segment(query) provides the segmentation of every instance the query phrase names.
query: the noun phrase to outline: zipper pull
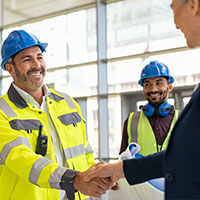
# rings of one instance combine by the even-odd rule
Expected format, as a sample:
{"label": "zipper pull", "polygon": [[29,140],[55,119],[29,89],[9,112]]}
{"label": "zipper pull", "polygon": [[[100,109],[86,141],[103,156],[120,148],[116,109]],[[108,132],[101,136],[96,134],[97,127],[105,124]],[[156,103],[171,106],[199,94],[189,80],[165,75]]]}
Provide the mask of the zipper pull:
{"label": "zipper pull", "polygon": [[160,152],[162,149],[162,145],[157,145],[158,152]]}

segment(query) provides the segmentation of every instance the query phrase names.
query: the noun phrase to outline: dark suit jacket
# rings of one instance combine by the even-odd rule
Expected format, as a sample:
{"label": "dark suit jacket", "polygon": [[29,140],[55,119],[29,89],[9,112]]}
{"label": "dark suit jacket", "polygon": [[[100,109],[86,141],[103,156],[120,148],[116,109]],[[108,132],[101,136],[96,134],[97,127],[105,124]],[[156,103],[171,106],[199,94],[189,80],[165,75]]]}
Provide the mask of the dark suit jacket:
{"label": "dark suit jacket", "polygon": [[143,158],[137,159],[133,159],[124,161],[124,172],[127,180],[131,185],[143,182],[153,178],[165,177],[165,199],[170,200],[178,200],[183,199],[187,200],[196,199],[200,199],[200,87],[194,92],[190,101],[180,115],[173,129],[167,150],[162,152],[157,153]]}

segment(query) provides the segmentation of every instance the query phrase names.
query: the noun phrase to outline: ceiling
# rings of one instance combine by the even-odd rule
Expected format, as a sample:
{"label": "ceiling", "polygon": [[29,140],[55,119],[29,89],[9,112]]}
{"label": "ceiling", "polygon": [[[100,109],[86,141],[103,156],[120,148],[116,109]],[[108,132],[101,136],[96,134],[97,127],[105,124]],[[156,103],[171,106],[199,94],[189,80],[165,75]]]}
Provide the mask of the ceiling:
{"label": "ceiling", "polygon": [[18,23],[22,21],[35,19],[39,17],[43,17],[60,12],[62,12],[66,11],[70,9],[75,9],[79,7],[81,7],[85,5],[89,5],[96,2],[95,0],[3,0],[3,26],[6,26]]}

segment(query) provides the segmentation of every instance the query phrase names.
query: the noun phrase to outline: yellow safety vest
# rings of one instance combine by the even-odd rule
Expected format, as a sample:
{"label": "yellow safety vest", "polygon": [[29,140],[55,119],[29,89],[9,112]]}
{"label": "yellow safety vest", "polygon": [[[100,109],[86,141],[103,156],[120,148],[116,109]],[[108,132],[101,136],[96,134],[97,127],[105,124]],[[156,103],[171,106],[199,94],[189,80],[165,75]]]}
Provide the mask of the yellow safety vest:
{"label": "yellow safety vest", "polygon": [[[59,193],[61,178],[67,168],[63,167],[56,163],[56,159],[46,113],[29,103],[24,101],[11,84],[8,93],[0,98],[0,200],[59,200]],[[80,108],[75,100],[68,95],[59,93],[54,90],[50,90],[51,94],[46,99],[46,101],[50,116],[59,136],[66,160],[66,166],[71,169],[83,171],[89,168],[94,162],[93,151],[86,138],[86,129],[85,122],[81,114]],[[44,157],[35,153],[38,134],[40,125],[43,126],[42,134],[48,137],[47,155]],[[76,191],[75,199],[87,199],[88,197]]]}
{"label": "yellow safety vest", "polygon": [[155,135],[147,117],[146,116],[143,112],[131,112],[128,118],[127,130],[128,136],[128,141],[129,145],[131,142],[137,142],[140,146],[141,148],[139,152],[141,155],[145,156],[149,154],[152,154],[158,151],[166,149],[168,144],[169,139],[171,134],[172,129],[177,119],[179,114],[179,110],[175,110],[175,112],[172,123],[171,124],[170,129],[163,143],[162,147],[158,146],[156,140]]}

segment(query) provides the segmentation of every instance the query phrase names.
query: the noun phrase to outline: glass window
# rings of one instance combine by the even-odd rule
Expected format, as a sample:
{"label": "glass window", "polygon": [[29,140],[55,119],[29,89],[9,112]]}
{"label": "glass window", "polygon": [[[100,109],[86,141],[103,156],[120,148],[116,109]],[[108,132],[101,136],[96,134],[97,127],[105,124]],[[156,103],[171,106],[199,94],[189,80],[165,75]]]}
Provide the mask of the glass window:
{"label": "glass window", "polygon": [[[122,130],[121,129],[121,101],[119,96],[115,96],[113,97],[109,97],[108,101],[109,127],[109,157],[116,158],[118,158],[119,149],[120,147]],[[99,143],[98,122],[98,102],[97,98],[89,98],[87,101],[87,125],[88,139],[93,148],[95,152],[95,158],[97,158],[99,153]]]}
{"label": "glass window", "polygon": [[121,100],[119,96],[115,96],[113,97],[109,97],[108,100],[108,113],[109,117],[108,121],[109,125],[109,157],[114,158],[118,158],[119,154],[119,150],[121,142],[122,131],[121,122]]}
{"label": "glass window", "polygon": [[97,98],[89,98],[87,101],[87,126],[88,140],[90,143],[94,151],[95,158],[97,158],[99,154],[99,139],[98,122],[98,103]]}
{"label": "glass window", "polygon": [[140,77],[142,60],[143,59],[139,58],[137,59],[133,59],[116,62],[108,63],[108,69],[107,67],[108,73],[108,92],[111,93],[123,92],[128,91],[132,91],[137,89],[139,90],[143,89],[138,85],[138,81]]}
{"label": "glass window", "polygon": [[2,79],[2,84],[1,93],[2,95],[6,94],[9,88],[11,83],[12,83],[13,80],[12,77],[10,77]]}
{"label": "glass window", "polygon": [[173,15],[172,11],[170,7],[171,0],[164,0],[160,1],[154,0],[148,1],[150,0],[125,0],[110,4],[107,7],[107,20],[108,50],[108,56],[109,58],[127,55],[142,53],[149,51],[153,51],[171,48],[178,47],[186,45],[185,40],[182,33],[176,29],[173,20]]}
{"label": "glass window", "polygon": [[92,9],[83,10],[81,11],[72,13],[67,15],[67,23],[65,28],[67,32],[66,37],[67,42],[68,58],[68,63],[66,64],[74,64],[86,62],[97,59],[96,46],[96,13],[94,8]]}
{"label": "glass window", "polygon": [[54,84],[54,89],[64,92],[74,97],[88,96],[97,94],[97,67],[93,65],[89,66],[81,67],[66,69],[61,70],[57,70],[54,72],[48,72],[45,79],[45,83],[50,84]]}

